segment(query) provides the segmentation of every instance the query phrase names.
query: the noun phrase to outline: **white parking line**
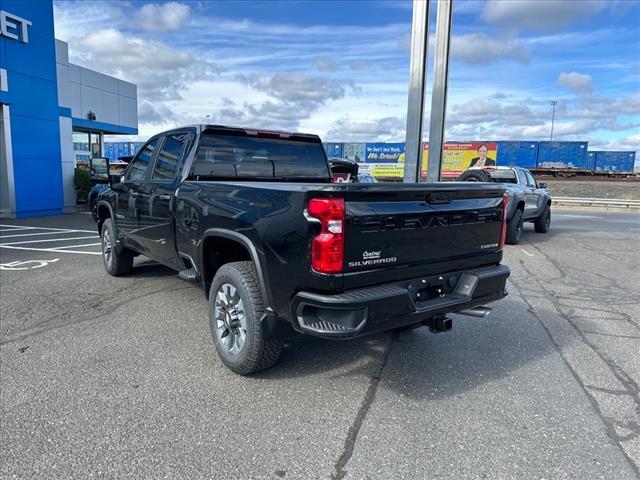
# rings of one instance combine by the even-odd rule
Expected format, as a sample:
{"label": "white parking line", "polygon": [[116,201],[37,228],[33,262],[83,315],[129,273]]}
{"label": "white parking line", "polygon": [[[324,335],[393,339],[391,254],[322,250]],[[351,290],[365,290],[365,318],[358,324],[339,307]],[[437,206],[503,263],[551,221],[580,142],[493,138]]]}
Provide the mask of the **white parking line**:
{"label": "white parking line", "polygon": [[97,236],[86,236],[84,237],[77,237],[59,238],[39,240],[28,240],[24,241],[12,242],[0,243],[0,246],[9,245],[16,245],[36,243],[56,242],[63,241],[72,240],[87,239],[91,239],[100,238]]}
{"label": "white parking line", "polygon": [[535,255],[529,252],[524,249],[521,248],[520,250],[527,255],[531,257],[535,256]]}
{"label": "white parking line", "polygon": [[[51,231],[72,232],[95,233],[96,233],[96,230],[89,230],[67,229],[59,228],[45,227],[20,226],[20,229],[31,230],[47,230]],[[14,225],[0,224],[0,227],[14,227]]]}
{"label": "white parking line", "polygon": [[17,250],[34,251],[44,252],[67,253],[72,253],[92,255],[101,255],[101,252],[93,252],[70,250],[64,250],[53,248],[39,248],[14,246],[10,246],[0,245],[0,248],[4,248]]}
{"label": "white parking line", "polygon": [[95,233],[97,232],[82,230],[70,230],[66,231],[43,232],[33,233],[27,233],[12,235],[0,235],[0,239],[10,238],[23,237],[31,236],[50,235],[58,235],[70,233]]}
{"label": "white parking line", "polygon": [[59,251],[61,251],[70,248],[77,248],[93,246],[101,245],[100,241],[97,243],[86,244],[76,245],[66,246],[56,247],[52,247],[52,250]]}
{"label": "white parking line", "polygon": [[0,229],[0,233],[7,232],[11,232],[23,230],[28,230],[29,228],[22,227],[19,227],[15,228],[4,228]]}

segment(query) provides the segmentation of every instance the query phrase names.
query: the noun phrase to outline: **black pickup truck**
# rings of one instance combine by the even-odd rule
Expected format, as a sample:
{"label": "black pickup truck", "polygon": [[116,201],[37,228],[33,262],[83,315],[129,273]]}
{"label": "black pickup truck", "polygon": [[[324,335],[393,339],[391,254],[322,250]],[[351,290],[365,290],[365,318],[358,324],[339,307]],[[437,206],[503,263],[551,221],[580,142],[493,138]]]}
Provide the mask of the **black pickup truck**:
{"label": "black pickup truck", "polygon": [[249,374],[272,366],[280,355],[283,340],[295,332],[331,338],[350,338],[365,334],[425,324],[437,333],[452,328],[447,312],[484,317],[490,310],[484,304],[503,298],[509,269],[500,264],[506,231],[505,213],[508,201],[500,184],[457,182],[429,184],[379,184],[332,183],[327,160],[319,136],[201,125],[168,131],[152,137],[135,156],[121,178],[111,178],[111,187],[98,198],[98,229],[101,236],[104,265],[108,273],[119,276],[132,270],[134,256],[144,255],[178,271],[180,276],[200,283],[209,302],[209,320],[216,349],[223,362],[238,374]]}

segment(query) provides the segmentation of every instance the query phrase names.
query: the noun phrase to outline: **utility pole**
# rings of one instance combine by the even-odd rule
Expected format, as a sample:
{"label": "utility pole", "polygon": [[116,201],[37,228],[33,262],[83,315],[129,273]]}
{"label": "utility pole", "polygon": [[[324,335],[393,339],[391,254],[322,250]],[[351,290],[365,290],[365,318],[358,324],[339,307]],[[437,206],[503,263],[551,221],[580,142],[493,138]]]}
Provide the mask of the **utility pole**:
{"label": "utility pole", "polygon": [[445,126],[446,122],[446,109],[451,32],[453,0],[437,0],[437,15],[435,41],[434,66],[434,71],[429,138],[429,160],[426,174],[428,182],[439,182],[441,175]]}
{"label": "utility pole", "polygon": [[422,138],[426,73],[429,29],[429,12],[430,0],[413,0],[413,13],[411,43],[410,69],[407,118],[404,175],[404,183],[414,183],[419,181],[422,153]]}
{"label": "utility pole", "polygon": [[550,142],[554,141],[553,140],[553,135],[555,116],[555,112],[558,101],[554,100],[549,103],[552,107],[552,118],[551,123]]}

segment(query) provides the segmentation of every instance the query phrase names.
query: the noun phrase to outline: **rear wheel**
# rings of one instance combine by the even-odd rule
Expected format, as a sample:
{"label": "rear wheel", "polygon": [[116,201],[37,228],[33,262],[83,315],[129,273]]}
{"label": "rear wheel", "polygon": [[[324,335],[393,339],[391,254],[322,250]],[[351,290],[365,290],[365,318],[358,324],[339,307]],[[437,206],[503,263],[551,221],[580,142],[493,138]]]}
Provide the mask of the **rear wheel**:
{"label": "rear wheel", "polygon": [[549,231],[551,218],[551,214],[549,205],[547,205],[544,210],[542,214],[537,218],[534,224],[535,231],[538,233],[546,233]]}
{"label": "rear wheel", "polygon": [[515,245],[519,243],[523,230],[523,213],[521,209],[517,209],[514,214],[511,220],[507,224],[506,239],[506,243]]}
{"label": "rear wheel", "polygon": [[256,273],[252,262],[229,262],[219,268],[212,282],[209,298],[209,318],[211,331],[218,355],[224,364],[233,371],[241,375],[248,375],[268,368],[276,363],[282,350],[282,341],[264,337],[261,322],[265,311]]}
{"label": "rear wheel", "polygon": [[134,256],[132,252],[117,244],[116,239],[117,238],[115,228],[112,219],[108,217],[103,224],[101,234],[102,256],[104,265],[106,270],[110,275],[117,276],[123,275],[129,273],[132,269]]}

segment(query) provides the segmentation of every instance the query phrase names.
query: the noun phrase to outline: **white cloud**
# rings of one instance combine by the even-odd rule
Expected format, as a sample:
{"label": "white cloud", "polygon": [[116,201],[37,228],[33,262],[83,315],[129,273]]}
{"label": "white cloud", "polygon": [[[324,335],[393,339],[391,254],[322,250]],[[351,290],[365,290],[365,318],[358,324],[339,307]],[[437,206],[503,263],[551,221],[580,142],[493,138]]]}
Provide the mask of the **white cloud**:
{"label": "white cloud", "polygon": [[152,104],[150,101],[140,101],[138,111],[139,122],[154,125],[162,125],[175,120],[175,112],[172,111],[162,103],[158,102]]}
{"label": "white cloud", "polygon": [[169,47],[163,43],[126,35],[115,29],[96,30],[73,42],[73,50],[80,61],[80,64],[137,84],[141,100],[173,100],[181,98],[180,91],[184,89],[189,82],[216,78],[221,70],[217,65],[203,60],[196,60],[190,53]]}
{"label": "white cloud", "polygon": [[490,23],[496,24],[508,29],[521,30],[525,29],[538,30],[556,30],[561,29],[574,22],[598,13],[606,7],[606,2],[599,0],[487,0],[482,13],[481,18]]}
{"label": "white cloud", "polygon": [[561,72],[556,82],[557,85],[564,86],[573,91],[579,93],[591,92],[593,88],[592,76],[575,72]]}
{"label": "white cloud", "polygon": [[278,73],[272,76],[258,75],[237,75],[237,79],[247,84],[256,90],[265,92],[279,100],[296,103],[313,105],[322,104],[329,100],[333,100],[343,97],[349,88],[354,88],[350,82],[328,79],[323,77],[300,74]]}
{"label": "white cloud", "polygon": [[352,142],[371,142],[375,141],[384,142],[405,141],[406,119],[401,117],[386,117],[374,119],[355,119],[350,116],[346,116],[336,120],[325,136],[330,140]]}
{"label": "white cloud", "polygon": [[527,45],[517,39],[491,38],[484,33],[475,33],[452,37],[452,58],[468,64],[483,64],[504,59],[512,60],[524,63],[528,63],[531,58],[531,53]]}
{"label": "white cloud", "polygon": [[190,10],[189,6],[182,3],[174,2],[170,2],[163,4],[158,4],[154,3],[146,4],[137,12],[137,24],[142,30],[162,32],[179,30],[190,18]]}

